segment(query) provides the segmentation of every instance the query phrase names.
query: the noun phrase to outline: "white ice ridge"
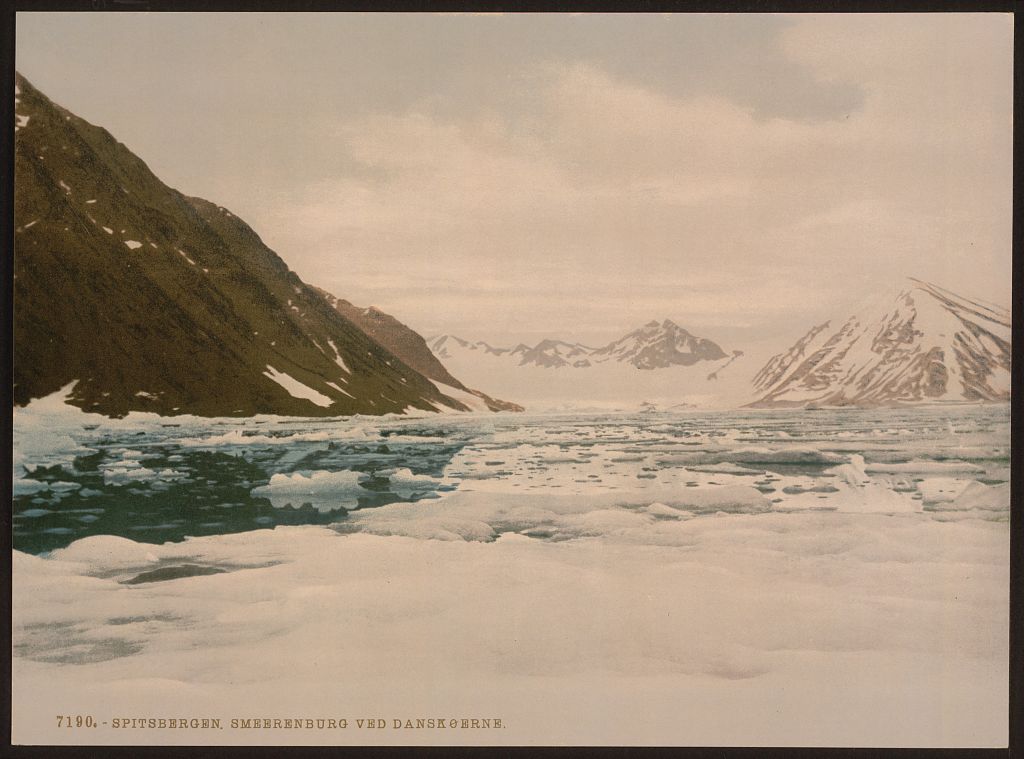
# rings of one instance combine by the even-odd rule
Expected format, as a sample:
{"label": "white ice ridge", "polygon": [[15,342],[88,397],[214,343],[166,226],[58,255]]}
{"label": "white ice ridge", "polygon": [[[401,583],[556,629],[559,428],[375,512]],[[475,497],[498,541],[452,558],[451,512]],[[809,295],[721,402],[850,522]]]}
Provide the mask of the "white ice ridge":
{"label": "white ice ridge", "polygon": [[307,503],[322,511],[331,511],[343,508],[352,509],[357,508],[357,500],[360,495],[367,495],[368,491],[359,484],[368,477],[360,472],[350,471],[329,472],[325,471],[315,471],[307,476],[301,473],[285,474],[274,474],[267,485],[255,488],[250,493],[255,497],[268,498],[275,507],[282,508],[290,506],[297,508]]}
{"label": "white ice ridge", "polygon": [[281,386],[293,397],[308,400],[317,405],[325,408],[331,406],[333,402],[329,397],[303,384],[286,373],[277,370],[269,364],[263,374]]}
{"label": "white ice ridge", "polygon": [[408,467],[392,470],[383,470],[375,473],[379,476],[387,476],[389,480],[389,491],[405,498],[432,491],[440,482],[433,477],[422,475],[415,475]]}

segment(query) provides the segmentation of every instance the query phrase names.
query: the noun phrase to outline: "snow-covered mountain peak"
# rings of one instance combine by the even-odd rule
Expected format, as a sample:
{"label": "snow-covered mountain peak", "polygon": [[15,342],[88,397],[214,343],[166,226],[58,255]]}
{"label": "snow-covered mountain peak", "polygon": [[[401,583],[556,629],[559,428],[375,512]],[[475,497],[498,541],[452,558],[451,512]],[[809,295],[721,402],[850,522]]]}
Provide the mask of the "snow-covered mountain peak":
{"label": "snow-covered mountain peak", "polygon": [[510,352],[508,348],[496,348],[483,341],[477,341],[473,342],[450,334],[445,334],[430,338],[426,341],[430,349],[437,357],[448,358],[458,352],[467,351],[495,355],[502,355]]}
{"label": "snow-covered mountain peak", "polygon": [[932,304],[937,304],[950,313],[962,315],[969,319],[984,320],[1009,330],[1012,324],[1011,315],[1008,309],[976,299],[969,299],[936,285],[913,278],[907,278],[913,285],[909,294],[913,295],[914,291],[918,291],[932,297]]}
{"label": "snow-covered mountain peak", "polygon": [[594,352],[592,358],[596,362],[611,360],[630,363],[640,369],[656,369],[676,365],[688,366],[703,360],[717,360],[728,356],[714,341],[696,337],[670,320],[660,322],[653,320],[636,330]]}
{"label": "snow-covered mountain peak", "polygon": [[762,396],[755,405],[887,405],[907,403],[1001,401],[1009,399],[1011,322],[1009,313],[998,306],[967,298],[936,285],[910,277],[896,295],[878,296],[844,321],[826,322],[813,328],[786,351],[773,357],[754,377],[754,386]]}
{"label": "snow-covered mountain peak", "polygon": [[450,358],[454,351],[483,353],[514,358],[519,366],[537,366],[547,368],[586,368],[596,364],[611,362],[627,363],[639,369],[658,369],[673,366],[689,366],[702,361],[715,361],[727,358],[728,354],[713,341],[695,336],[669,319],[652,320],[621,338],[597,349],[578,342],[549,338],[543,339],[533,346],[520,343],[513,348],[495,348],[481,341],[473,342],[450,335],[443,335],[429,340],[430,348],[441,358]]}

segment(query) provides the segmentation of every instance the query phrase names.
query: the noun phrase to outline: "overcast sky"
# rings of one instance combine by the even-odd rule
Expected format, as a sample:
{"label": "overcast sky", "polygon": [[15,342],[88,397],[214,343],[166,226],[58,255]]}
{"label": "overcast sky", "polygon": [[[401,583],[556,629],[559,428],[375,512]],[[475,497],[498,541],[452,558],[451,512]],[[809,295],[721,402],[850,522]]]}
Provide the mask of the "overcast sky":
{"label": "overcast sky", "polygon": [[852,305],[913,275],[1008,307],[1010,300],[1012,153],[1012,18],[1006,14],[859,15],[855,16],[623,15],[169,14],[18,13],[17,69],[52,99],[113,133],[170,186],[225,206],[248,222],[303,279],[361,305],[377,305],[427,335],[444,332],[497,341],[559,336],[600,344],[654,318],[669,318],[729,349],[767,337],[787,343],[821,319],[845,316]]}

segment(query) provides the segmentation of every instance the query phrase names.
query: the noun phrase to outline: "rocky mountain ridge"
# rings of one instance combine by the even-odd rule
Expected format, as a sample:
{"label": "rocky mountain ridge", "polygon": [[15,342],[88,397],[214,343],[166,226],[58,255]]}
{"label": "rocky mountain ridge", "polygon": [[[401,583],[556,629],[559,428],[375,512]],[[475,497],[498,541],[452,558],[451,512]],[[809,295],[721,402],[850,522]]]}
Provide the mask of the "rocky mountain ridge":
{"label": "rocky mountain ridge", "polygon": [[[730,356],[722,348],[709,339],[696,337],[670,320],[666,319],[661,322],[654,320],[616,340],[600,348],[589,347],[580,343],[554,339],[544,339],[532,347],[522,343],[512,348],[494,347],[483,341],[472,342],[452,335],[437,336],[427,341],[432,352],[441,358],[451,358],[456,353],[478,352],[485,356],[503,357],[519,366],[533,366],[555,369],[565,368],[584,369],[607,362],[625,363],[641,370],[652,370],[678,366],[690,366],[703,361],[715,362]],[[742,351],[734,351],[733,355],[742,355]]]}

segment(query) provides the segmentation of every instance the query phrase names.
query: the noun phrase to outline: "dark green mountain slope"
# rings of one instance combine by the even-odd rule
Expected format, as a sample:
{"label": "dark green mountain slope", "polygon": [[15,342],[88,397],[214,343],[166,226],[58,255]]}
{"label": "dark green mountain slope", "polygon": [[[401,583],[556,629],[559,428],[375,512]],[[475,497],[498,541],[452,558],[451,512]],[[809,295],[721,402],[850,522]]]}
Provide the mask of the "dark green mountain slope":
{"label": "dark green mountain slope", "polygon": [[303,283],[252,229],[225,209],[201,199],[187,197],[161,183],[144,163],[103,129],[90,124],[51,102],[18,74],[16,96],[15,172],[14,401],[20,405],[76,381],[70,402],[91,411],[120,416],[131,410],[208,415],[247,415],[257,413],[308,415],[376,414],[443,407],[466,409],[332,308],[316,290]]}
{"label": "dark green mountain slope", "polygon": [[480,391],[469,388],[453,376],[433,353],[422,336],[394,317],[374,307],[360,308],[323,290],[316,288],[337,311],[425,377],[476,396],[492,411],[524,411],[523,406],[493,398]]}

